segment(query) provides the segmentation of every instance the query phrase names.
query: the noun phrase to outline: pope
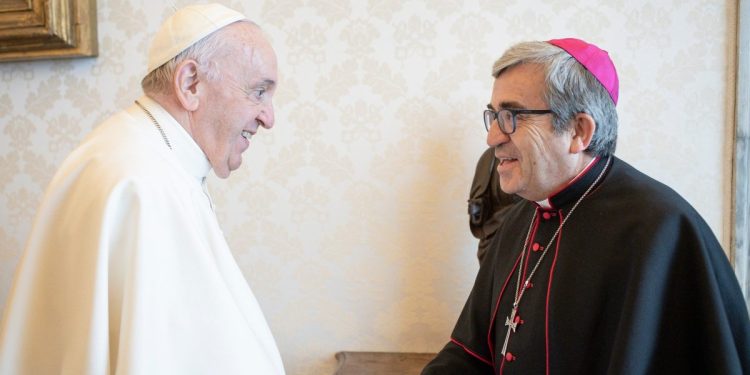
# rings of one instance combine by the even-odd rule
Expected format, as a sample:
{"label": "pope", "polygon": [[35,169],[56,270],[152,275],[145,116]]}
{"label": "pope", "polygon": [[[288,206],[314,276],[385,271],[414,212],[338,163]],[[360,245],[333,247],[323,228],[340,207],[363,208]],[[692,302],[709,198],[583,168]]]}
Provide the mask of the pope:
{"label": "pope", "polygon": [[65,159],[46,191],[16,273],[0,329],[0,374],[284,374],[281,357],[261,309],[233,257],[217,221],[205,181],[210,171],[224,179],[241,165],[242,155],[259,129],[271,129],[275,121],[272,100],[277,80],[277,57],[259,27],[237,11],[215,4],[183,7],[167,19],[156,34],[148,52],[148,73],[142,81],[144,94],[129,107],[105,120]]}

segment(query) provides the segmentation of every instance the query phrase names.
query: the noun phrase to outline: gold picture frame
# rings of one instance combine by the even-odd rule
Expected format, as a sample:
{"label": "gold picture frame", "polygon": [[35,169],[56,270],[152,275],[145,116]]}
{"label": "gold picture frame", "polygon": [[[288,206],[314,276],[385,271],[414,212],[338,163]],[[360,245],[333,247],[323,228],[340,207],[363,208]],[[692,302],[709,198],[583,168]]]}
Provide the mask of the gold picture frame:
{"label": "gold picture frame", "polygon": [[0,61],[13,61],[97,56],[98,52],[97,37],[96,0],[1,0],[0,5]]}

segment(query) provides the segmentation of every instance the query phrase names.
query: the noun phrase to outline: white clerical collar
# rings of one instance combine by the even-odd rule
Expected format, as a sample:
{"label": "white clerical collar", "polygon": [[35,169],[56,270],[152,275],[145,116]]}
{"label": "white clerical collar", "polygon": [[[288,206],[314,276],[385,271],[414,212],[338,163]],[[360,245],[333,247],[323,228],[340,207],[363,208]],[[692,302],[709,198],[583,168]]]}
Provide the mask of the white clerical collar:
{"label": "white clerical collar", "polygon": [[[586,173],[595,162],[599,160],[599,158],[595,157],[587,164],[585,168],[584,168],[572,179],[567,183],[565,187],[569,187],[571,183],[578,180],[582,175]],[[543,209],[546,210],[552,209],[553,207],[549,200],[549,197],[543,200],[535,202]]]}
{"label": "white clerical collar", "polygon": [[188,173],[202,180],[206,177],[211,169],[211,166],[205,154],[185,129],[158,103],[149,97],[145,95],[137,100],[151,113],[162,128],[170,144],[173,153]]}
{"label": "white clerical collar", "polygon": [[551,209],[552,207],[550,203],[548,198],[544,198],[546,199],[540,201],[536,201],[536,202],[542,209],[547,210]]}

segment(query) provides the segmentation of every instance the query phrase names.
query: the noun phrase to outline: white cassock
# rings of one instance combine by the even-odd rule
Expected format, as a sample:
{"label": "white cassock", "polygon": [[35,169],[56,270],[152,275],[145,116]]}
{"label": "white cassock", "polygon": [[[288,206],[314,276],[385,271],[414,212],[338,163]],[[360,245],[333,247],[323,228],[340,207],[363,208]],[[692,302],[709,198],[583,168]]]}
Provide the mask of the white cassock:
{"label": "white cassock", "polygon": [[138,100],[153,114],[171,143],[170,151],[156,127],[136,104],[104,122],[66,159],[48,187],[18,269],[0,328],[0,374],[284,374],[284,370],[275,341],[253,294],[231,254],[214,213],[203,183],[211,167],[202,151],[182,127],[155,102],[144,96]]}

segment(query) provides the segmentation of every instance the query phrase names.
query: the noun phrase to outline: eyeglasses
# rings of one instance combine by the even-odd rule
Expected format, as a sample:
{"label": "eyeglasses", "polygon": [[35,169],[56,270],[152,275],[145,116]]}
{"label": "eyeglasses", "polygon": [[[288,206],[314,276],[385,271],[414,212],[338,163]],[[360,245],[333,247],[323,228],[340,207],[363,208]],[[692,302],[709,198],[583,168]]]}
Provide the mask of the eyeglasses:
{"label": "eyeglasses", "polygon": [[498,111],[495,111],[491,109],[487,109],[483,112],[485,129],[489,132],[493,121],[497,120],[500,130],[505,134],[513,134],[515,131],[517,126],[516,121],[516,116],[520,114],[525,115],[535,115],[554,114],[552,110],[517,109],[502,109]]}

